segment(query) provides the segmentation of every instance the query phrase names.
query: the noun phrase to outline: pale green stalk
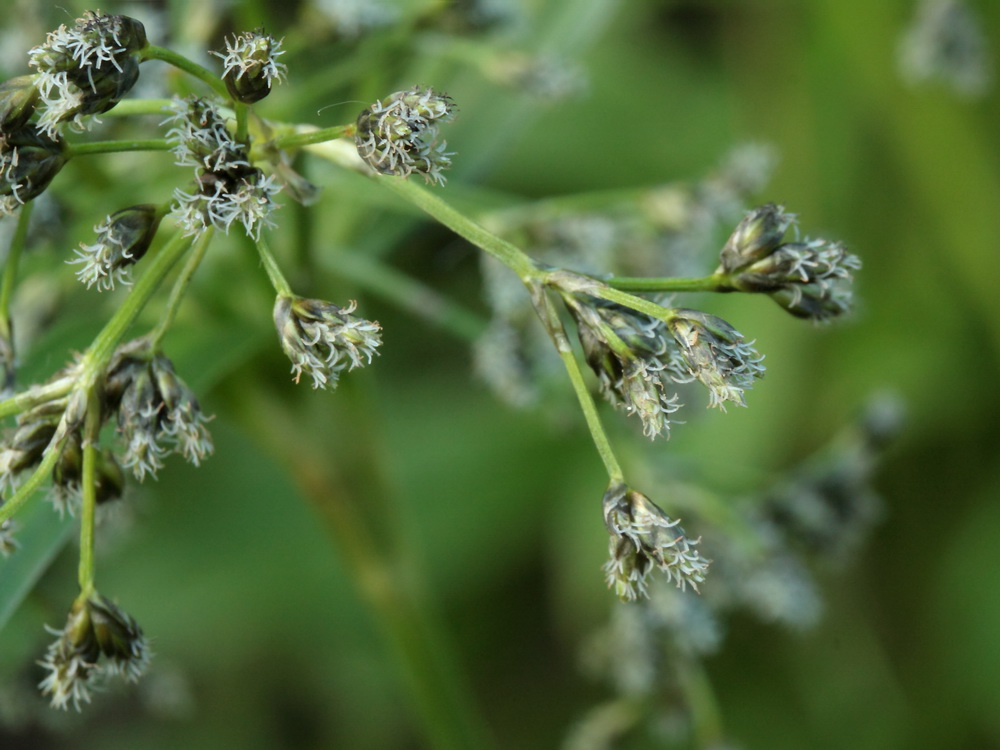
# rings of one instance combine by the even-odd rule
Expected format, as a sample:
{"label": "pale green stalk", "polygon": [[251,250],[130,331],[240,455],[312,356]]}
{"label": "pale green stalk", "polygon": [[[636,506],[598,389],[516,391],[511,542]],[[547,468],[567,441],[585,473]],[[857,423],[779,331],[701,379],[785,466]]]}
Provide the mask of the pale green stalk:
{"label": "pale green stalk", "polygon": [[[165,244],[152,260],[144,273],[134,285],[130,294],[94,340],[82,359],[74,382],[69,391],[92,393],[119,343],[173,266],[190,244],[190,239],[178,233]],[[0,508],[0,522],[7,520],[14,515],[48,476],[59,457],[62,443],[66,436],[65,431],[58,431],[46,451],[42,461],[30,477]],[[16,397],[7,401],[4,405],[16,401]]]}
{"label": "pale green stalk", "polygon": [[288,297],[294,296],[289,283],[282,273],[278,264],[264,234],[262,233],[256,244],[263,265],[276,292],[279,296]]}
{"label": "pale green stalk", "polygon": [[93,592],[95,575],[94,564],[94,537],[97,485],[96,465],[101,421],[101,403],[96,391],[92,391],[88,399],[82,447],[81,505],[80,528],[80,555],[78,573],[79,584],[83,597]]}
{"label": "pale green stalk", "polygon": [[622,291],[643,293],[670,292],[713,292],[732,291],[732,287],[729,282],[729,275],[723,272],[718,272],[704,277],[665,277],[657,278],[613,277],[602,281],[609,286]]}
{"label": "pale green stalk", "polygon": [[150,44],[143,49],[141,55],[142,61],[153,60],[163,61],[177,68],[202,81],[212,88],[216,93],[225,99],[229,99],[229,93],[225,84],[220,77],[186,57],[169,49]]}
{"label": "pale green stalk", "polygon": [[172,145],[165,139],[148,139],[142,140],[96,141],[87,143],[69,144],[66,149],[67,155],[71,157],[99,154],[135,151],[168,151]]}
{"label": "pale green stalk", "polygon": [[158,348],[159,343],[166,332],[173,323],[192,278],[205,255],[215,230],[211,227],[207,227],[198,237],[194,244],[192,252],[173,286],[161,320],[155,329],[150,333],[150,344],[153,349]]}

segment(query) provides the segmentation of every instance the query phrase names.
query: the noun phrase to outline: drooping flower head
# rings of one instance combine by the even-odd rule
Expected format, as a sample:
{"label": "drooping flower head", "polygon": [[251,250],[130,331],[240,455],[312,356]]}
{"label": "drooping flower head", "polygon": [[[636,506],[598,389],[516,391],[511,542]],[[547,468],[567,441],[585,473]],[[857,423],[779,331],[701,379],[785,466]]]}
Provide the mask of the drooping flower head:
{"label": "drooping flower head", "polygon": [[81,245],[80,249],[74,251],[76,257],[66,263],[80,265],[76,274],[77,278],[88,287],[96,286],[99,291],[115,289],[116,283],[129,284],[132,266],[144,256],[154,237],[162,217],[156,206],[149,204],[142,204],[123,209],[107,217],[104,222],[94,227],[97,237],[96,242],[90,245]]}
{"label": "drooping flower head", "polygon": [[578,332],[587,362],[598,377],[602,393],[610,402],[627,413],[639,415],[647,437],[653,438],[667,433],[671,422],[669,416],[680,407],[677,395],[669,393],[673,382],[690,381],[664,323],[637,311],[584,294],[579,295],[563,294],[568,307],[577,322]]}
{"label": "drooping flower head", "polygon": [[49,672],[39,685],[42,694],[50,697],[52,707],[66,710],[71,702],[78,711],[83,703],[90,702],[90,694],[107,676],[118,675],[130,682],[136,681],[146,669],[151,656],[146,638],[133,618],[104,596],[95,592],[75,600],[63,629],[50,631],[58,637],[50,646],[43,661],[38,663]]}
{"label": "drooping flower head", "polygon": [[105,400],[109,411],[117,412],[118,427],[124,441],[123,463],[140,481],[148,474],[155,475],[162,466],[164,457],[170,453],[177,453],[196,466],[213,451],[213,443],[205,425],[210,420],[202,412],[195,394],[176,374],[170,360],[161,354],[150,355],[142,338],[122,346],[109,367],[105,388]]}
{"label": "drooping flower head", "polygon": [[624,483],[611,483],[603,499],[604,520],[610,535],[610,560],[604,567],[609,587],[613,587],[620,598],[630,601],[647,594],[647,579],[654,569],[660,570],[681,589],[689,585],[695,590],[705,579],[709,563],[695,548],[698,541],[687,538],[678,520],[672,520],[645,495],[629,488]]}
{"label": "drooping flower head", "polygon": [[328,302],[298,297],[280,296],[276,300],[273,315],[281,346],[291,361],[296,383],[304,373],[313,379],[313,387],[335,389],[341,372],[369,364],[381,343],[380,327],[378,323],[354,316],[355,301],[343,308]]}
{"label": "drooping flower head", "polygon": [[746,406],[743,392],[764,374],[763,358],[741,334],[723,319],[697,310],[678,308],[668,326],[679,348],[690,374],[709,389],[711,407],[716,406],[724,410],[726,401],[742,406]]}

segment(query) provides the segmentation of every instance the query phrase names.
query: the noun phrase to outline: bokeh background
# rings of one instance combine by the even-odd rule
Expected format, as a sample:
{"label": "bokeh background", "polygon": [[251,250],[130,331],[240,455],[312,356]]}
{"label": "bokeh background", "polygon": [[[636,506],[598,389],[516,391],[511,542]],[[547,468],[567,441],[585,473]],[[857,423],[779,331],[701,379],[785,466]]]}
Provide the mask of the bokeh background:
{"label": "bokeh background", "polygon": [[[740,143],[768,144],[779,157],[771,180],[756,198],[785,205],[811,234],[841,239],[862,258],[856,314],[847,322],[818,328],[794,319],[766,300],[734,295],[699,302],[757,340],[769,369],[739,413],[691,413],[663,450],[665,465],[708,487],[735,494],[770,481],[835,435],[875,392],[893,392],[906,404],[907,423],[875,474],[885,513],[863,550],[843,569],[820,573],[825,613],[816,627],[796,632],[737,616],[726,623],[727,641],[706,663],[728,736],[746,748],[973,749],[1000,747],[1000,366],[1000,98],[995,83],[973,96],[937,81],[914,87],[900,73],[898,45],[918,6],[913,0],[692,0],[662,1],[560,0],[522,3],[525,20],[509,37],[511,47],[546,51],[581,66],[589,83],[585,95],[549,103],[506,88],[437,53],[433,38],[406,56],[340,39],[307,0],[292,3],[179,1],[148,4],[105,2],[104,12],[128,12],[146,23],[151,35],[186,52],[220,47],[224,32],[261,25],[286,38],[289,83],[257,107],[264,115],[326,125],[352,120],[363,102],[418,81],[444,88],[458,101],[461,115],[448,132],[457,167],[441,196],[470,207],[503,195],[530,198],[703,179]],[[399,307],[338,267],[337,252],[370,253],[485,316],[475,251],[362,183],[316,161],[307,174],[336,197],[311,210],[285,206],[275,245],[304,237],[323,252],[299,259],[285,248],[293,277],[317,297],[357,299],[385,328],[383,355],[332,394],[289,383],[270,321],[270,296],[251,248],[235,238],[216,246],[166,347],[212,414],[216,454],[200,469],[176,461],[131,494],[102,537],[98,584],[141,622],[157,654],[151,673],[134,689],[101,695],[81,714],[53,714],[30,692],[47,639],[42,624],[58,625],[75,593],[75,545],[70,540],[0,632],[1,745],[5,748],[413,748],[426,746],[398,649],[359,590],[350,550],[371,540],[329,532],[344,507],[370,521],[378,539],[393,539],[394,570],[423,601],[421,619],[439,642],[427,658],[446,660],[500,748],[553,748],[608,689],[581,674],[580,651],[614,604],[600,573],[606,542],[597,505],[606,480],[580,420],[504,406],[473,374],[469,343]],[[105,214],[130,202],[165,200],[184,177],[165,157],[128,155],[70,166],[56,179],[18,302],[37,325],[23,362],[26,382],[45,377],[92,337],[119,297],[82,293],[60,262]],[[6,77],[27,72],[25,51],[88,6],[67,0],[58,4],[11,1],[0,8],[0,65]],[[1000,59],[1000,3],[970,0],[994,67]],[[637,435],[609,410],[606,418],[626,454]],[[326,511],[303,490],[315,477],[332,496]],[[20,579],[0,562],[0,589],[9,595]],[[30,522],[52,534],[42,502]]]}

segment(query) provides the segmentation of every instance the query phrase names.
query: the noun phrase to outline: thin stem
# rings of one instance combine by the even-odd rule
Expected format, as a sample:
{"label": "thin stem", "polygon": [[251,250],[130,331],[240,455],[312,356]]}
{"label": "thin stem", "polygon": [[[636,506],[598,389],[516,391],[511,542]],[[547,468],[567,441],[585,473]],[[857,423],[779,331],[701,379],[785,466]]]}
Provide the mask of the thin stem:
{"label": "thin stem", "polygon": [[320,129],[299,131],[275,137],[269,145],[279,149],[288,149],[311,145],[342,138],[354,137],[355,131],[355,124],[348,124]]}
{"label": "thin stem", "polygon": [[67,155],[71,157],[110,153],[137,151],[165,151],[171,149],[171,144],[165,139],[149,139],[145,140],[128,140],[98,141],[86,143],[68,144],[66,150]]}
{"label": "thin stem", "polygon": [[721,292],[732,291],[728,274],[722,273],[715,273],[701,278],[673,277],[650,278],[632,277],[614,277],[604,280],[604,283],[611,287],[622,291],[643,293],[648,292]]}
{"label": "thin stem", "polygon": [[120,102],[107,112],[100,116],[105,117],[124,117],[138,115],[162,115],[171,111],[173,99],[127,99]]}
{"label": "thin stem", "polygon": [[151,60],[161,60],[183,71],[207,84],[219,95],[227,99],[230,97],[225,84],[220,77],[186,57],[169,49],[150,44],[142,50],[142,61]]}
{"label": "thin stem", "polygon": [[237,142],[244,143],[248,143],[248,124],[249,106],[242,102],[236,101],[234,104],[234,109],[236,124],[235,138]]}
{"label": "thin stem", "polygon": [[624,475],[601,422],[596,407],[557,310],[544,286],[539,284],[530,288],[533,305],[553,341],[575,391],[596,448],[605,466],[611,482],[624,482]]}
{"label": "thin stem", "polygon": [[130,294],[94,340],[84,358],[78,388],[90,388],[101,373],[128,329],[156,291],[169,271],[191,244],[191,239],[178,232],[163,246],[134,286]]}
{"label": "thin stem", "polygon": [[18,414],[42,403],[60,398],[66,395],[72,390],[75,378],[71,376],[66,376],[54,382],[39,386],[34,386],[28,390],[0,402],[0,419]]}
{"label": "thin stem", "polygon": [[13,291],[17,276],[21,254],[26,242],[27,232],[34,203],[30,201],[21,207],[14,233],[10,244],[3,274],[2,286],[0,286],[0,334],[12,344],[12,330],[9,311]]}
{"label": "thin stem", "polygon": [[174,322],[182,301],[192,278],[204,256],[214,233],[213,228],[209,227],[195,241],[192,252],[172,288],[162,317],[158,325],[150,335],[151,348],[156,349],[166,332]]}
{"label": "thin stem", "polygon": [[272,285],[279,296],[290,297],[293,295],[290,285],[282,273],[273,254],[265,236],[261,234],[260,238],[255,242],[264,267],[268,275]]}
{"label": "thin stem", "polygon": [[492,233],[454,208],[438,196],[410,181],[402,178],[377,175],[377,181],[437,220],[511,269],[528,285],[542,275],[534,260],[514,245]]}
{"label": "thin stem", "polygon": [[82,443],[81,506],[80,531],[80,556],[78,574],[80,588],[84,595],[91,593],[94,587],[94,535],[96,508],[97,482],[96,469],[99,435],[101,423],[101,407],[96,391],[91,392],[88,402]]}
{"label": "thin stem", "polygon": [[[88,397],[88,418],[92,409],[89,402],[93,396],[98,380],[120,341],[141,311],[158,288],[163,279],[190,244],[190,239],[178,233],[165,244],[133,287],[132,291],[91,344],[82,361],[78,374],[66,391],[86,392]],[[68,434],[67,430],[59,429],[47,448],[43,459],[31,476],[6,503],[0,506],[0,522],[7,520],[20,509],[51,472],[61,452],[61,446]],[[11,404],[18,402],[19,396],[0,404],[0,415],[4,414]],[[64,387],[60,380],[58,392]]]}

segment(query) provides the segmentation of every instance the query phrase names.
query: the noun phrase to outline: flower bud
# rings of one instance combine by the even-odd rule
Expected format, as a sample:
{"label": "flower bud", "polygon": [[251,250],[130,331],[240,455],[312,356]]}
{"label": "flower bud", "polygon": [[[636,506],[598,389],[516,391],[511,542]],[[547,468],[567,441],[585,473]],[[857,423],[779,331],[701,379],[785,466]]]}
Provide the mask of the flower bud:
{"label": "flower bud", "polygon": [[225,67],[223,79],[231,96],[236,100],[246,104],[252,104],[266,97],[270,92],[273,81],[281,82],[288,70],[284,64],[277,62],[277,58],[284,53],[281,42],[259,30],[252,32],[248,32],[226,41],[226,54],[212,53],[223,58]]}
{"label": "flower bud", "polygon": [[25,75],[10,79],[0,84],[0,132],[7,133],[18,131],[24,127],[34,112],[36,104],[39,98],[39,94],[36,84],[36,75]]}
{"label": "flower bud", "polygon": [[438,125],[453,118],[454,105],[449,97],[435,93],[432,88],[415,87],[405,91],[396,92],[383,101],[379,99],[357,117],[355,142],[359,155],[373,169],[381,174],[403,176],[417,173],[423,175],[426,182],[445,183],[442,171],[450,166],[450,153],[445,152],[446,143],[437,141]]}
{"label": "flower bud", "polygon": [[145,255],[156,233],[162,216],[156,205],[142,204],[120,210],[108,216],[104,223],[94,227],[98,240],[92,245],[83,245],[75,251],[76,258],[66,262],[72,264],[78,264],[82,267],[76,272],[77,278],[89,287],[96,285],[99,290],[113,290],[116,283],[128,284],[132,266]]}
{"label": "flower bud", "polygon": [[793,215],[784,213],[783,208],[774,204],[767,204],[751,210],[738,225],[726,243],[720,255],[722,267],[728,274],[737,271],[777,250],[786,232],[796,219]]}

